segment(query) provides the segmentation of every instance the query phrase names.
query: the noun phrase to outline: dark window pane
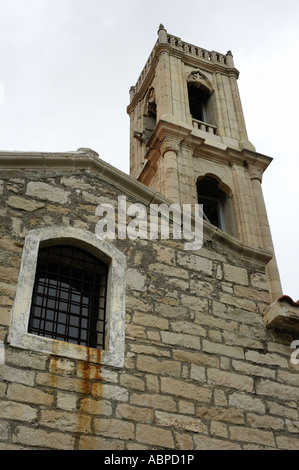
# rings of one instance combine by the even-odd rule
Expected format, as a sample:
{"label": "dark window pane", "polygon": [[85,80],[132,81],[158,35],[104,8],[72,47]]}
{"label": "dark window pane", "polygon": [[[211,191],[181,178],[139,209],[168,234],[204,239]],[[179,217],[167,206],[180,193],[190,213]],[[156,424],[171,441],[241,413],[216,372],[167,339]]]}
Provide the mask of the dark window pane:
{"label": "dark window pane", "polygon": [[218,186],[218,182],[212,178],[207,176],[199,180],[197,184],[198,203],[203,205],[204,218],[214,225],[224,230],[225,228],[223,224],[223,208],[225,207],[226,199],[227,199],[226,195]]}
{"label": "dark window pane", "polygon": [[204,88],[200,88],[192,84],[188,84],[188,92],[190,112],[193,118],[200,121],[206,121],[206,105],[209,96],[208,91]]}
{"label": "dark window pane", "polygon": [[106,286],[107,282],[107,266],[102,262],[92,255],[76,247],[64,246],[54,246],[41,249],[39,253],[28,331],[30,333],[96,348],[104,348]]}

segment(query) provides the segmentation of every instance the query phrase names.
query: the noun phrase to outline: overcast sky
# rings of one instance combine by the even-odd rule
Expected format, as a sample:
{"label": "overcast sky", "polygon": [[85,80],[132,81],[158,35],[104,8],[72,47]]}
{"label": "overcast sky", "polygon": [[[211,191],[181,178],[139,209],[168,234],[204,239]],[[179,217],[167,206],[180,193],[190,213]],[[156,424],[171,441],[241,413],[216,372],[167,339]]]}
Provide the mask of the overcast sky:
{"label": "overcast sky", "polygon": [[298,210],[299,194],[299,151],[296,145],[299,128],[298,116],[299,102],[298,84],[299,80],[299,0],[215,0],[211,2],[199,0],[108,0],[0,0],[0,150],[41,151],[64,151],[87,147],[97,151],[102,159],[127,173],[129,169],[129,118],[125,110],[129,102],[129,90],[136,82],[157,38],[157,32],[160,22],[171,33],[192,44],[223,53],[232,50],[236,68],[240,71],[239,86],[249,138],[258,151],[274,159],[264,176],[263,189],[284,292],[295,300],[299,300],[299,259],[298,246],[299,224]]}

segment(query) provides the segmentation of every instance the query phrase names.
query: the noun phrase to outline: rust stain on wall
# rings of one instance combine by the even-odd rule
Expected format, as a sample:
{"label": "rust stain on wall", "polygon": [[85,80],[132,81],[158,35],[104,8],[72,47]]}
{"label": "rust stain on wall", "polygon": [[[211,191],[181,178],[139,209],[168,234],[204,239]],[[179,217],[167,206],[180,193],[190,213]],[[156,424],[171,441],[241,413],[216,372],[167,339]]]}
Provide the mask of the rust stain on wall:
{"label": "rust stain on wall", "polygon": [[[49,357],[47,385],[51,388],[52,392],[66,391],[64,393],[76,393],[78,397],[77,406],[77,410],[68,412],[75,413],[74,430],[74,434],[80,439],[81,436],[92,433],[92,420],[94,415],[103,415],[103,389],[101,363],[101,350],[99,350],[78,345],[78,348],[84,348],[83,356],[86,360],[78,361],[74,361],[66,357],[61,357],[61,345],[59,341],[52,341],[52,353]],[[68,360],[76,365],[74,369],[63,362]],[[66,412],[58,407],[56,410],[59,414]],[[68,343],[63,343],[64,350],[69,347]]]}
{"label": "rust stain on wall", "polygon": [[[57,354],[58,350],[58,346],[57,342],[53,341],[52,344],[52,351],[53,357],[51,358],[51,362],[49,365],[50,383],[51,388],[53,388],[57,389],[58,383],[58,377],[57,373],[58,371]],[[51,371],[50,369],[50,365],[51,363]]]}
{"label": "rust stain on wall", "polygon": [[87,348],[87,356],[86,360],[78,364],[78,375],[80,376],[81,384],[80,386],[82,395],[80,406],[78,411],[77,434],[86,434],[86,430],[91,428],[91,416],[94,415],[94,403],[91,399],[92,389],[92,384],[100,380],[101,382],[101,370],[100,366],[101,358],[101,351],[95,349]]}
{"label": "rust stain on wall", "polygon": [[85,348],[87,349],[87,359],[78,365],[78,370],[81,377],[82,383],[82,393],[86,395],[91,393],[92,386],[92,381],[102,380],[101,373],[101,369],[100,365],[101,361],[101,350],[89,348]]}

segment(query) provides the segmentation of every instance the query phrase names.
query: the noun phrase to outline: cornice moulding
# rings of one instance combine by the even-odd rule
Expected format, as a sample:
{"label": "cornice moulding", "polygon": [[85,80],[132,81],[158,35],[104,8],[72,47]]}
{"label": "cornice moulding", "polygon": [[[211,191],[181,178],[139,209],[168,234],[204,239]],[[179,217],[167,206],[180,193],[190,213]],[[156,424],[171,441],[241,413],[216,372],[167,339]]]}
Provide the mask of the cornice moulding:
{"label": "cornice moulding", "polygon": [[273,158],[267,156],[245,148],[238,150],[227,146],[221,143],[217,143],[217,146],[212,142],[207,139],[194,135],[192,128],[167,121],[161,120],[158,123],[147,144],[149,148],[148,157],[153,150],[159,150],[164,138],[171,137],[173,140],[181,145],[185,145],[193,149],[194,157],[201,157],[216,161],[223,163],[224,160],[228,165],[238,164],[236,165],[256,167],[264,172],[271,162],[272,162]]}

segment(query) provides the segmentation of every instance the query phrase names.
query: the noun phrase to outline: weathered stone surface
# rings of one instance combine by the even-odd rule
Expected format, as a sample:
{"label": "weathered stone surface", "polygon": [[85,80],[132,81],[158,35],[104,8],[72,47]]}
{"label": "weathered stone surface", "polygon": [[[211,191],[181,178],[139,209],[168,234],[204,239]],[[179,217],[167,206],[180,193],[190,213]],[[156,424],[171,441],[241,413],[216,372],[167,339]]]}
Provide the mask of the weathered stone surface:
{"label": "weathered stone surface", "polygon": [[270,401],[268,401],[269,410],[270,414],[287,418],[295,420],[298,420],[298,412],[297,408],[293,408],[286,406]]}
{"label": "weathered stone surface", "polygon": [[128,287],[134,290],[141,291],[143,291],[145,288],[146,276],[142,274],[136,269],[128,269],[127,272],[127,277],[126,281]]}
{"label": "weathered stone surface", "polygon": [[274,353],[262,354],[260,352],[254,351],[249,351],[245,353],[245,357],[247,361],[256,362],[254,363],[261,364],[265,364],[274,366],[275,365],[282,367],[288,367],[288,362],[286,358],[282,357],[277,354]]}
{"label": "weathered stone surface", "polygon": [[13,435],[12,439],[13,443],[19,443],[28,446],[32,448],[51,449],[62,450],[73,450],[74,448],[75,439],[72,436],[65,433],[52,431],[51,432],[31,427],[19,426]]}
{"label": "weathered stone surface", "polygon": [[212,261],[197,255],[191,254],[186,254],[180,253],[178,257],[178,265],[182,266],[187,269],[198,272],[202,272],[208,275],[212,275],[212,270],[213,268]]}
{"label": "weathered stone surface", "polygon": [[37,418],[37,410],[31,406],[24,404],[19,403],[10,401],[2,401],[0,404],[0,418],[3,418],[14,421],[29,422],[34,422]]}
{"label": "weathered stone surface", "polygon": [[144,356],[140,355],[137,359],[137,368],[142,371],[162,375],[180,376],[181,368],[180,364],[175,361],[171,361],[163,359],[158,359],[148,356]]}
{"label": "weathered stone surface", "polygon": [[82,399],[81,404],[80,410],[84,413],[85,413],[89,415],[101,415],[108,416],[112,415],[112,403],[108,400],[103,399],[97,400],[95,400],[87,397]]}
{"label": "weathered stone surface", "polygon": [[8,205],[13,208],[23,210],[28,212],[32,212],[44,207],[46,205],[43,203],[28,199],[26,199],[20,196],[10,196],[7,202]]}
{"label": "weathered stone surface", "polygon": [[114,399],[118,401],[125,401],[125,403],[128,399],[128,392],[126,388],[112,385],[108,384],[104,384],[100,382],[101,383],[94,383],[92,386],[92,393],[95,397],[100,398],[109,397],[110,399]]}
{"label": "weathered stone surface", "polygon": [[[250,413],[248,413],[247,416],[248,423],[252,428],[256,428],[271,429],[274,431],[280,431],[284,429],[285,425],[285,421],[281,418],[264,415],[262,416],[258,414]],[[298,427],[295,428],[295,432],[298,432]]]}
{"label": "weathered stone surface", "polygon": [[134,432],[135,428],[133,423],[120,419],[94,418],[94,427],[96,435],[101,435],[105,437],[112,438],[128,440],[132,440],[134,437]]}
{"label": "weathered stone surface", "polygon": [[220,301],[224,304],[232,305],[241,309],[247,310],[251,312],[255,312],[256,310],[256,305],[253,301],[246,299],[237,297],[233,295],[228,294],[224,293],[226,294],[220,294]]}
{"label": "weathered stone surface", "polygon": [[87,436],[82,436],[81,438],[80,436],[79,446],[79,450],[115,450],[119,451],[124,450],[125,444],[125,442],[120,440],[114,439],[106,439],[101,437]]}
{"label": "weathered stone surface", "polygon": [[176,407],[176,402],[172,397],[165,395],[161,395],[153,393],[154,394],[139,394],[133,393],[131,397],[131,404],[142,406],[147,408],[163,410],[168,411],[175,411]]}
{"label": "weathered stone surface", "polygon": [[199,366],[195,364],[191,364],[191,368],[190,375],[191,379],[195,380],[199,382],[206,382],[206,374],[205,369],[203,366]]}
{"label": "weathered stone surface", "polygon": [[231,408],[225,408],[209,406],[197,406],[196,414],[199,418],[204,419],[218,421],[222,421],[227,423],[240,424],[244,424],[245,420],[244,419],[244,415],[243,411],[237,409]]}
{"label": "weathered stone surface", "polygon": [[53,202],[62,204],[66,204],[68,201],[69,192],[57,187],[53,187],[53,186],[47,183],[41,182],[29,182],[27,186],[26,195],[34,198],[35,197],[40,200],[45,200]]}
{"label": "weathered stone surface", "polygon": [[58,392],[60,393],[57,393],[57,408],[58,408],[69,411],[75,411],[77,407],[77,396],[73,394],[63,393]]}
{"label": "weathered stone surface", "polygon": [[224,438],[228,438],[228,432],[227,425],[223,423],[216,421],[211,421],[210,429],[212,437],[213,436],[215,436]]}
{"label": "weathered stone surface", "polygon": [[186,348],[191,349],[199,350],[200,348],[200,339],[196,336],[192,335],[182,334],[170,332],[165,332],[163,331],[161,332],[162,340],[165,344],[168,344],[178,346],[182,346]]}
{"label": "weathered stone surface", "polygon": [[7,397],[10,399],[18,402],[31,403],[42,405],[50,405],[53,403],[54,399],[53,395],[38,389],[20,384],[13,384],[8,385]]}
{"label": "weathered stone surface", "polygon": [[134,421],[137,421],[145,423],[152,423],[154,420],[154,411],[150,409],[134,406],[126,404],[119,404],[116,409],[116,417],[120,419],[126,419]]}
{"label": "weathered stone surface", "polygon": [[163,429],[159,427],[141,424],[138,424],[136,432],[137,441],[145,443],[151,446],[160,447],[168,449],[172,449],[175,447],[174,442],[171,431]]}
{"label": "weathered stone surface", "polygon": [[212,395],[211,391],[209,389],[192,384],[187,382],[183,380],[176,380],[171,378],[161,377],[161,388],[162,392],[171,395],[175,396],[182,397],[204,403],[210,402]]}
{"label": "weathered stone surface", "polygon": [[208,369],[207,374],[208,379],[208,383],[229,388],[237,389],[241,391],[245,391],[252,392],[253,390],[253,379],[250,377],[244,375],[232,373],[231,372],[214,369]]}
{"label": "weathered stone surface", "polygon": [[74,413],[66,411],[46,410],[42,410],[40,420],[41,425],[47,428],[51,428],[58,429],[65,432],[69,432],[90,433],[91,429],[91,417],[86,414],[80,413]]}
{"label": "weathered stone surface", "polygon": [[176,413],[177,414],[173,414],[157,411],[156,410],[155,415],[157,424],[161,426],[168,427],[174,427],[175,429],[179,429],[196,432],[200,433],[207,434],[208,430],[206,425],[199,420],[195,418],[191,418],[190,416],[181,415]]}
{"label": "weathered stone surface", "polygon": [[251,276],[251,280],[252,286],[261,290],[269,291],[269,286],[266,275],[261,273],[253,273]]}
{"label": "weathered stone surface", "polygon": [[276,382],[265,379],[260,381],[256,386],[256,392],[258,395],[262,395],[270,397],[284,397],[284,400],[291,400],[298,399],[299,395],[299,391],[297,387],[287,386],[289,385],[280,384]]}
{"label": "weathered stone surface", "polygon": [[203,435],[197,436],[197,434],[194,438],[195,450],[241,450],[241,446],[238,443],[220,439],[216,438],[212,438],[205,436],[201,436]]}
{"label": "weathered stone surface", "polygon": [[249,411],[253,411],[264,414],[266,413],[266,407],[264,403],[261,399],[253,397],[250,396],[243,393],[235,392],[229,396],[229,404],[233,407],[234,407]]}
{"label": "weathered stone surface", "polygon": [[276,440],[277,444],[277,448],[282,450],[299,450],[299,444],[298,439],[293,437],[287,436],[277,436]]}
{"label": "weathered stone surface", "polygon": [[148,264],[148,270],[150,271],[157,272],[162,275],[185,279],[189,278],[188,277],[188,274],[185,269],[183,269],[176,267],[169,266],[165,264],[159,263]]}
{"label": "weathered stone surface", "polygon": [[239,284],[246,285],[248,285],[248,276],[247,271],[246,269],[224,263],[223,268],[224,266],[224,276],[225,280]]}
{"label": "weathered stone surface", "polygon": [[269,431],[264,431],[256,429],[249,428],[238,426],[239,427],[234,426],[230,426],[229,429],[231,435],[231,439],[236,440],[240,442],[249,442],[259,444],[266,446],[275,447],[275,442],[273,432]]}
{"label": "weathered stone surface", "polygon": [[202,351],[210,353],[215,354],[221,357],[222,356],[227,356],[232,357],[238,359],[244,359],[244,352],[242,348],[238,347],[229,346],[219,343],[217,343],[210,341],[204,339],[202,345]]}
{"label": "weathered stone surface", "polygon": [[32,371],[16,369],[14,369],[5,364],[2,364],[0,370],[0,376],[4,381],[13,383],[13,382],[21,384],[30,386],[34,386],[34,381],[35,373]]}
{"label": "weathered stone surface", "polygon": [[0,279],[3,281],[17,282],[18,278],[19,270],[15,268],[13,268],[1,266],[0,269]]}
{"label": "weathered stone surface", "polygon": [[135,312],[132,319],[133,323],[139,324],[144,326],[147,327],[157,328],[161,330],[167,330],[169,326],[169,322],[168,320],[157,315],[144,314],[144,313],[139,312]]}

